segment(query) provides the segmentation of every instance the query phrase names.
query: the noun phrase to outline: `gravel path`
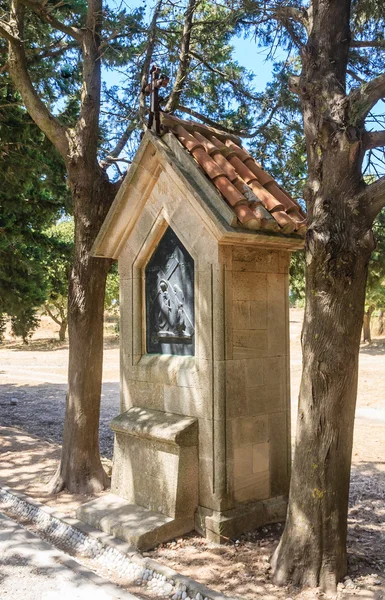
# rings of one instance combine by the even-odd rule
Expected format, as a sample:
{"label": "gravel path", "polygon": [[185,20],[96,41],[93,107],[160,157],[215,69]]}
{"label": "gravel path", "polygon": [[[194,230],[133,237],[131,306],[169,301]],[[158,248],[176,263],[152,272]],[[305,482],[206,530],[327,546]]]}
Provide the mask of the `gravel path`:
{"label": "gravel path", "polygon": [[[67,386],[68,347],[44,346],[39,338],[27,347],[17,344],[8,345],[0,349],[0,424],[4,426],[15,426],[46,440],[61,444]],[[100,450],[102,455],[111,459],[113,450],[113,434],[109,426],[110,421],[119,413],[119,352],[116,341],[112,347],[107,347],[105,351],[100,426]]]}
{"label": "gravel path", "polygon": [[[385,344],[383,338],[370,346],[362,346],[360,353],[360,372],[353,455],[349,517],[348,553],[350,579],[340,586],[338,598],[348,599],[358,597],[368,599],[385,600],[385,564],[384,551],[385,529],[385,387],[384,366]],[[60,444],[65,402],[68,347],[57,344],[49,345],[46,340],[37,338],[27,347],[14,343],[0,347],[0,425],[16,426],[27,432]],[[258,597],[268,600],[286,599],[314,600],[314,591],[299,593],[295,590],[277,590],[269,581],[266,558],[279,540],[280,529],[272,527],[243,536],[237,542],[214,550],[205,540],[193,535],[156,548],[151,556],[207,585],[232,595],[238,595],[253,600]],[[103,395],[101,405],[100,445],[102,454],[111,458],[113,437],[108,424],[119,411],[119,352],[117,341],[108,344],[105,351]],[[303,311],[295,310],[291,312],[291,368],[292,414],[295,416],[301,369],[300,335]],[[17,465],[9,464],[7,478],[17,477]],[[64,495],[60,500],[70,505],[71,500]],[[1,600],[5,600],[11,596],[0,595]],[[295,417],[292,423],[292,433],[295,428]],[[16,460],[23,462],[19,452]]]}
{"label": "gravel path", "polygon": [[[28,346],[12,341],[0,346],[0,425],[20,427],[25,431],[46,440],[61,444],[67,385],[68,345],[52,341],[53,333],[51,324],[43,318],[43,327],[38,330]],[[365,449],[369,440],[361,438],[361,425],[384,423],[385,405],[385,378],[383,372],[385,349],[384,339],[370,345],[361,347],[360,356],[360,369],[356,421],[355,440]],[[103,456],[112,459],[113,445],[113,435],[109,425],[111,421],[119,412],[119,342],[110,335],[105,344],[100,426],[100,449]],[[292,416],[296,414],[302,362],[300,337],[304,310],[292,309],[290,315]],[[359,458],[364,461],[371,460],[376,451],[373,446],[370,458],[364,455]],[[292,418],[292,433],[294,438],[296,419]]]}

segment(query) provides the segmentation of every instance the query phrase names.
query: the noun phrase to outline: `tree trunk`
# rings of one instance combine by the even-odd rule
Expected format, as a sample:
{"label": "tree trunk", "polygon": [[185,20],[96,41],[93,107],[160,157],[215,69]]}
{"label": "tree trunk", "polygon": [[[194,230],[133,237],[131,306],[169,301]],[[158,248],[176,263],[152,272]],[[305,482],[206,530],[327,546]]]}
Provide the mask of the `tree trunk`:
{"label": "tree trunk", "polygon": [[90,174],[82,170],[71,172],[70,183],[73,195],[75,230],[75,243],[74,258],[69,288],[68,312],[69,354],[68,388],[61,459],[58,469],[50,485],[51,492],[56,493],[65,488],[74,493],[91,494],[100,491],[109,485],[109,480],[101,464],[99,449],[99,429],[100,401],[102,378],[104,302],[106,278],[111,261],[92,257],[90,253],[92,245],[116,193],[116,188],[99,172]]}
{"label": "tree trunk", "polygon": [[65,337],[67,328],[67,320],[62,320],[59,331],[59,340],[63,342],[65,341]]}
{"label": "tree trunk", "polygon": [[384,310],[382,309],[380,309],[378,319],[378,335],[383,335],[384,329]]}
{"label": "tree trunk", "polygon": [[364,312],[363,323],[363,342],[371,342],[371,317],[374,310],[375,309],[371,306],[370,306],[367,311]]}
{"label": "tree trunk", "polygon": [[374,245],[370,219],[360,203],[362,154],[359,128],[349,122],[350,114],[346,109],[346,70],[349,48],[350,0],[317,0],[312,2],[312,27],[306,47],[302,49],[302,74],[297,84],[303,112],[309,176],[305,191],[309,225],[306,241],[306,304],[302,336],[303,364],[295,447],[286,524],[282,537],[272,559],[273,579],[279,584],[293,583],[302,586],[320,587],[325,591],[335,593],[338,581],[347,573],[346,544],[348,500],[357,385],[359,348],[364,310],[365,290],[369,258]]}
{"label": "tree trunk", "polygon": [[334,221],[334,214],[329,223],[330,238],[326,237],[320,226],[307,253],[307,299],[302,337],[303,359],[303,371],[300,391],[296,438],[288,512],[285,530],[272,562],[275,581],[281,585],[291,579],[296,585],[316,587],[320,585],[324,590],[335,591],[337,583],[347,572],[346,550],[347,514],[358,367],[358,357],[364,304],[367,269],[371,245],[356,244],[352,229]]}

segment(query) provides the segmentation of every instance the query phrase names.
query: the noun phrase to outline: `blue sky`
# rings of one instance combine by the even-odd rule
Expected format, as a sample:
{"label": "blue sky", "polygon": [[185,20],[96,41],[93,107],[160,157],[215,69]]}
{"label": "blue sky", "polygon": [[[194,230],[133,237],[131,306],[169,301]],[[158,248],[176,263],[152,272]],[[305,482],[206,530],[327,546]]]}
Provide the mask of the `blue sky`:
{"label": "blue sky", "polygon": [[[264,91],[267,82],[272,78],[273,61],[266,59],[269,50],[258,48],[255,42],[251,39],[245,39],[241,37],[234,36],[233,40],[234,50],[234,57],[237,62],[255,75],[254,82],[255,91]],[[109,7],[118,9],[123,6],[133,9],[145,5],[147,14],[149,17],[155,3],[151,2],[147,3],[142,0],[106,0]],[[108,85],[118,85],[123,78],[118,73],[104,70],[104,79]]]}
{"label": "blue sky", "polygon": [[[245,39],[242,37],[233,36],[234,59],[241,65],[254,74],[254,88],[257,92],[261,92],[265,89],[266,85],[272,78],[273,65],[274,61],[267,58],[269,50],[268,48],[259,48],[252,38]],[[146,7],[146,13],[149,20],[154,4],[154,0],[106,0],[109,7],[118,10],[125,6],[128,9],[132,9],[142,6]],[[119,85],[123,81],[124,77],[117,72],[107,71],[104,68],[103,73],[104,81],[109,85]],[[374,108],[372,112],[376,115],[380,115],[384,112],[383,107],[379,102]],[[285,60],[287,55],[281,51],[278,51],[275,60]],[[381,129],[377,124],[368,123],[368,130]]]}

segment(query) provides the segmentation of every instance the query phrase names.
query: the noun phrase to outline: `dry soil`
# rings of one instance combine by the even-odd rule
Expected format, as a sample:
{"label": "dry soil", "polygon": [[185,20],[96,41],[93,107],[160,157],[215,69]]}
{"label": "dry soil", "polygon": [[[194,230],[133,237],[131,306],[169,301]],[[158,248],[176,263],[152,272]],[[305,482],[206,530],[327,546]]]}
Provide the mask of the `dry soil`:
{"label": "dry soil", "polygon": [[[51,324],[44,318],[43,325],[36,333],[28,347],[10,338],[0,348],[0,425],[16,428],[4,430],[1,467],[0,482],[29,491],[43,500],[42,484],[48,481],[55,467],[59,452],[65,403],[68,346],[55,341]],[[348,545],[350,579],[339,589],[339,598],[385,599],[385,461],[385,382],[384,371],[385,339],[376,338],[371,345],[362,345],[360,352],[360,371],[351,481]],[[278,589],[270,583],[268,559],[277,543],[282,528],[278,525],[247,534],[220,547],[208,543],[197,536],[188,536],[160,546],[149,555],[198,580],[229,595],[238,595],[251,600],[259,599],[307,600],[322,596],[316,589],[299,593],[296,589]],[[119,357],[118,342],[110,325],[106,340],[101,411],[100,438],[101,453],[109,459],[112,455],[112,436],[108,423],[119,411]],[[302,310],[291,310],[291,362],[292,414],[295,416],[301,369],[300,333],[303,315]],[[48,502],[69,513],[86,498],[63,493]],[[7,449],[12,446],[13,451],[7,459]],[[42,466],[36,478],[36,464]],[[34,451],[27,455],[28,443]],[[292,427],[293,436],[295,431],[295,418]],[[25,479],[20,481],[21,471]],[[38,443],[34,436],[41,438]]]}

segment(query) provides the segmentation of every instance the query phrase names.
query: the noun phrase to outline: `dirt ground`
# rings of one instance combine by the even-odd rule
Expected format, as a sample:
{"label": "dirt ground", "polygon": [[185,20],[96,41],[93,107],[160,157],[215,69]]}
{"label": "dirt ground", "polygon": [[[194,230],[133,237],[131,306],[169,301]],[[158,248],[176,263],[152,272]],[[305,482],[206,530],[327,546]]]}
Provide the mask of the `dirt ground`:
{"label": "dirt ground", "polygon": [[[21,427],[24,431],[58,444],[62,443],[62,426],[64,417],[68,362],[68,342],[60,343],[49,318],[43,316],[42,325],[36,332],[28,345],[12,339],[8,334],[5,341],[0,347],[0,424]],[[105,324],[105,343],[100,428],[100,452],[104,456],[112,459],[113,435],[108,423],[119,413],[119,341],[114,332],[114,322]]]}
{"label": "dirt ground", "polygon": [[[52,340],[54,331],[46,318],[28,346],[8,338],[0,348],[0,425],[4,427],[0,442],[2,458],[0,469],[0,483],[24,490],[44,501],[43,484],[48,481],[53,472],[59,455],[65,402],[68,346]],[[348,546],[350,579],[340,586],[339,598],[385,599],[385,382],[384,371],[385,338],[360,347],[360,373],[354,442],[350,500]],[[229,595],[252,599],[308,600],[323,596],[315,590],[298,593],[296,589],[277,588],[270,583],[268,561],[282,530],[279,525],[260,529],[220,547],[208,543],[197,536],[187,536],[156,548],[150,555],[177,570]],[[107,329],[101,410],[100,439],[101,452],[107,459],[112,457],[112,434],[107,424],[119,411],[119,356],[118,343],[111,323]],[[300,332],[302,324],[303,310],[291,310],[291,356],[292,414],[295,416],[301,368]],[[48,501],[64,512],[71,513],[76,506],[88,499],[64,493]],[[39,465],[39,474],[36,478],[36,465]],[[292,429],[294,435],[295,422],[293,418]]]}

